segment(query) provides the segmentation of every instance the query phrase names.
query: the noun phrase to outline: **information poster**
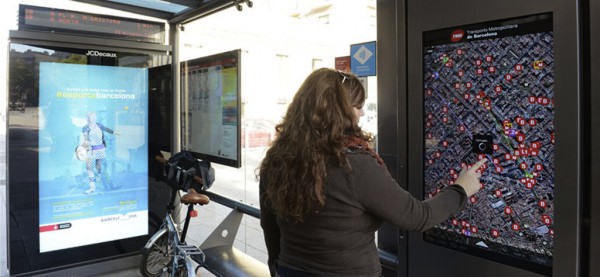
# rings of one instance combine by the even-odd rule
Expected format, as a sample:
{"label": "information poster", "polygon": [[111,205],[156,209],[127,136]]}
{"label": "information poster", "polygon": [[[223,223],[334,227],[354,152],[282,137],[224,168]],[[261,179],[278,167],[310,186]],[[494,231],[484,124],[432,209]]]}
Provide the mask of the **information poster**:
{"label": "information poster", "polygon": [[230,55],[236,55],[238,51],[222,54],[186,62],[182,68],[182,83],[184,87],[182,122],[182,149],[201,154],[203,158],[214,157],[218,160],[228,160],[227,164],[239,165],[239,112],[239,75],[238,58]]}
{"label": "information poster", "polygon": [[481,191],[468,199],[466,208],[459,214],[425,233],[425,240],[442,245],[530,268],[542,268],[538,271],[548,272],[552,265],[554,234],[554,69],[552,17],[550,13],[457,27],[423,33],[424,95],[424,194],[426,199],[432,197],[443,187],[454,183],[462,167],[472,166],[478,159],[487,158],[488,162],[482,167]]}
{"label": "information poster", "polygon": [[45,252],[139,236],[147,234],[148,187],[147,104],[148,69],[41,62],[39,72],[39,192],[39,224],[40,252]]}

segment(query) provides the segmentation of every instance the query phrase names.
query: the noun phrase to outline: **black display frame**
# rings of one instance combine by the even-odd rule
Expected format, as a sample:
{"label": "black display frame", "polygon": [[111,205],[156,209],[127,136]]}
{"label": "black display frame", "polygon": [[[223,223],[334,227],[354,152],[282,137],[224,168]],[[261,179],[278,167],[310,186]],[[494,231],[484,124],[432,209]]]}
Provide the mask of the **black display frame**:
{"label": "black display frame", "polygon": [[[552,32],[553,16],[551,12],[475,23],[471,24],[454,26],[441,29],[423,31],[422,42],[423,48],[445,45],[450,45],[457,42],[486,40],[490,38],[485,34],[496,33],[492,37],[496,38],[509,37],[548,32]],[[548,257],[550,265],[534,262],[529,254],[535,254],[489,240],[484,241],[488,246],[500,249],[497,253],[468,243],[466,237],[438,229],[433,228],[423,233],[423,241],[444,247],[505,264],[513,267],[520,268],[547,276],[552,275],[552,256]],[[470,30],[486,30],[497,26],[500,31],[482,31],[478,37],[467,37]],[[467,31],[461,34],[460,41],[452,41],[452,36],[456,30]],[[422,110],[427,111],[425,104],[427,96],[425,94],[425,82],[423,82],[423,95]],[[424,131],[421,148],[426,149],[426,140]],[[425,64],[422,64],[424,79],[427,74]],[[423,181],[427,172],[423,170]],[[543,255],[535,258],[542,260]],[[505,29],[501,27],[510,27]],[[427,194],[423,191],[423,195]]]}
{"label": "black display frame", "polygon": [[[580,6],[576,2],[553,0],[547,1],[535,0],[525,3],[514,0],[481,2],[473,0],[463,0],[459,2],[446,2],[434,0],[406,1],[406,27],[402,27],[401,22],[397,27],[406,29],[406,45],[399,45],[399,55],[405,55],[407,62],[407,88],[400,88],[401,92],[406,93],[407,101],[406,107],[408,116],[399,120],[406,120],[407,124],[399,133],[407,133],[407,175],[406,179],[409,191],[417,198],[423,199],[423,151],[422,147],[424,126],[422,104],[423,100],[422,67],[422,36],[423,32],[470,24],[551,12],[553,16],[555,92],[555,177],[554,246],[552,272],[552,276],[571,276],[578,273],[580,264],[585,255],[582,251],[582,237],[581,198],[582,188],[586,186],[582,181],[585,173],[580,154],[588,151],[587,147],[582,141],[582,105],[581,75],[579,45],[581,39],[579,35]],[[408,276],[467,276],[478,274],[494,277],[515,276],[545,276],[531,270],[517,267],[425,242],[420,233],[408,233]]]}
{"label": "black display frame", "polygon": [[[139,255],[139,251],[145,244],[152,234],[160,227],[162,215],[165,211],[165,205],[168,201],[169,188],[165,183],[153,178],[153,174],[149,168],[148,189],[148,233],[144,235],[41,253],[39,251],[39,177],[37,173],[39,169],[38,151],[39,147],[38,134],[40,130],[37,121],[33,122],[33,127],[27,129],[16,123],[11,123],[11,113],[20,113],[21,111],[10,111],[7,117],[7,223],[9,242],[7,246],[8,266],[12,276],[26,276],[95,263],[120,259]],[[29,45],[15,41],[10,45],[20,45],[70,54],[75,54],[85,57],[82,53],[83,49],[48,46]],[[145,56],[149,59],[153,55],[122,51],[117,51],[120,57],[129,55],[136,56]],[[34,109],[39,105],[35,100],[26,105],[26,109]],[[39,66],[39,62],[28,69],[36,70]],[[34,117],[39,117],[39,111],[32,111]],[[35,81],[39,83],[39,76],[34,74]],[[108,66],[118,65],[111,62]]]}
{"label": "black display frame", "polygon": [[236,49],[207,56],[180,62],[181,81],[181,93],[182,97],[181,106],[181,112],[182,124],[193,124],[197,126],[197,124],[185,122],[186,113],[188,112],[185,101],[183,101],[183,96],[187,94],[185,82],[183,81],[187,75],[186,68],[201,67],[216,65],[225,65],[232,68],[231,63],[233,63],[237,69],[237,76],[236,107],[235,120],[237,121],[236,132],[236,148],[235,159],[222,157],[208,153],[204,153],[194,149],[189,149],[184,142],[187,136],[185,128],[181,128],[181,145],[182,149],[190,152],[196,158],[231,167],[240,168],[242,164],[241,123],[242,106],[241,99],[242,94],[241,87],[241,81],[242,53],[241,49]]}

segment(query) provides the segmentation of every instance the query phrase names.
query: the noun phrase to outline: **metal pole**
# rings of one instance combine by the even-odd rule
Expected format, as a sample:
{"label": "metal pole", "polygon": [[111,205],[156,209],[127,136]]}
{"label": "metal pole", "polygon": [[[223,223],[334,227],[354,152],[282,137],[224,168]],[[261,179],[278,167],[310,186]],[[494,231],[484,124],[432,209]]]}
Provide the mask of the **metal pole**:
{"label": "metal pole", "polygon": [[181,89],[180,91],[181,83],[181,75],[179,63],[179,48],[180,26],[179,24],[170,24],[170,33],[169,40],[172,47],[172,94],[172,123],[171,146],[171,153],[178,153],[181,149]]}

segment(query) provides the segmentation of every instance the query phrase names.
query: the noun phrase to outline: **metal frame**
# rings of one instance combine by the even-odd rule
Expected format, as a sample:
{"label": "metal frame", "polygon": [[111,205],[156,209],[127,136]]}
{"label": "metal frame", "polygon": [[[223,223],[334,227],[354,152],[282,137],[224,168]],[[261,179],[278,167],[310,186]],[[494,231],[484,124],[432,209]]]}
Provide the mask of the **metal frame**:
{"label": "metal frame", "polygon": [[139,6],[135,6],[108,1],[100,0],[72,0],[75,1],[108,8],[118,10],[129,12],[161,19],[168,21],[171,24],[185,24],[202,17],[215,13],[233,6],[240,1],[238,0],[207,0],[203,1],[197,0],[164,0],[164,1],[180,5],[186,6],[189,8],[177,13],[173,13],[146,8]]}
{"label": "metal frame", "polygon": [[[377,63],[378,101],[378,125],[387,128],[379,128],[377,141],[379,154],[385,162],[390,173],[404,189],[407,189],[407,145],[406,128],[407,118],[406,87],[407,83],[406,74],[406,26],[400,22],[406,22],[406,1],[399,1],[377,0],[377,33],[378,41],[377,46],[378,58]],[[395,226],[385,223],[378,230],[377,242],[382,270],[384,276],[394,276],[403,277],[407,276],[408,243],[406,232],[400,230]]]}
{"label": "metal frame", "polygon": [[170,18],[173,14],[173,13],[144,8],[139,6],[133,6],[114,2],[98,0],[72,0],[75,1],[85,3],[97,6],[105,7],[111,9],[124,11],[138,14],[157,18],[166,20]]}
{"label": "metal frame", "polygon": [[71,35],[55,34],[45,32],[25,31],[20,31],[10,30],[9,37],[11,42],[25,44],[54,47],[77,48],[88,48],[92,46],[97,50],[116,51],[132,51],[148,54],[165,54],[169,52],[173,52],[173,47],[170,45],[165,45],[146,43],[133,42],[129,41],[90,37],[86,37],[83,41],[80,36]]}
{"label": "metal frame", "polygon": [[203,4],[201,3],[204,1],[194,0],[163,0],[163,1],[175,4],[191,7],[196,8]]}
{"label": "metal frame", "polygon": [[177,24],[169,24],[169,45],[175,45],[174,51],[172,51],[172,61],[171,63],[172,77],[172,118],[171,149],[172,153],[178,153],[181,149],[181,141],[180,143],[181,135],[181,115],[180,111],[181,103],[181,96],[179,92],[181,84],[180,71],[180,58],[178,45],[179,43],[181,27]]}
{"label": "metal frame", "polygon": [[590,139],[591,147],[590,156],[588,160],[590,173],[589,186],[590,194],[586,197],[590,203],[590,219],[589,242],[588,272],[588,276],[600,276],[600,245],[600,204],[600,187],[600,171],[596,169],[600,168],[600,162],[597,157],[600,155],[600,146],[598,143],[600,140],[600,110],[596,107],[600,107],[600,97],[598,93],[600,90],[600,52],[597,50],[600,49],[600,1],[589,1],[589,6],[582,12],[589,12],[589,27],[587,34],[582,34],[589,36],[589,48],[590,52],[589,61],[589,77],[590,85],[589,89],[591,102],[588,106],[591,114],[590,127],[591,132]]}

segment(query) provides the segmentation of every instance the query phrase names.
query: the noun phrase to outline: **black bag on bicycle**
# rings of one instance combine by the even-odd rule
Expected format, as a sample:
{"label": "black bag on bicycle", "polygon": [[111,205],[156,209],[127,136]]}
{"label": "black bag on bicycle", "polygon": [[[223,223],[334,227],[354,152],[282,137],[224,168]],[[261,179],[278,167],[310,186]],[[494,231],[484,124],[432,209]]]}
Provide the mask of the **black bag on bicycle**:
{"label": "black bag on bicycle", "polygon": [[[167,176],[167,183],[176,188],[187,192],[189,188],[193,188],[197,191],[207,190],[213,183],[215,179],[214,171],[209,161],[203,161],[196,158],[189,152],[185,151],[182,151],[172,156],[168,161]],[[199,184],[193,180],[195,175],[202,178],[204,184]]]}

